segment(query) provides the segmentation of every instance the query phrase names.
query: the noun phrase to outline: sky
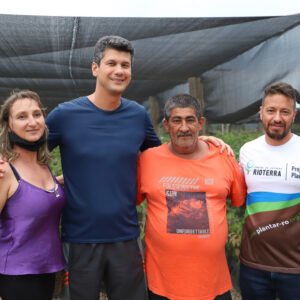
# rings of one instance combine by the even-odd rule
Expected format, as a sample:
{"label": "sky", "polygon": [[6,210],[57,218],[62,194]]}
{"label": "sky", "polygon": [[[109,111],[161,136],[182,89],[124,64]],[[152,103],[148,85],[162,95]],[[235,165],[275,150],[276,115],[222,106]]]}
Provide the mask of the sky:
{"label": "sky", "polygon": [[86,16],[109,17],[233,17],[256,16],[267,16],[286,15],[300,13],[300,0],[121,0],[53,0],[49,1],[35,0],[3,0],[0,6],[0,14],[42,15],[59,16]]}

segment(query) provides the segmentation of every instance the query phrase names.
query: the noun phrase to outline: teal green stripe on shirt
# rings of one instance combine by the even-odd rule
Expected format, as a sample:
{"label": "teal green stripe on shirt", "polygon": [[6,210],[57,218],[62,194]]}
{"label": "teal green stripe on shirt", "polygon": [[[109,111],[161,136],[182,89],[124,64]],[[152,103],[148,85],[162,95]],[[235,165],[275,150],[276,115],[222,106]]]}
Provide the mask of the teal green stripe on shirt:
{"label": "teal green stripe on shirt", "polygon": [[300,203],[300,198],[298,198],[291,200],[287,201],[269,202],[262,202],[254,203],[246,207],[245,218],[249,215],[252,215],[256,213],[262,212],[273,211],[282,209],[286,208],[291,207]]}

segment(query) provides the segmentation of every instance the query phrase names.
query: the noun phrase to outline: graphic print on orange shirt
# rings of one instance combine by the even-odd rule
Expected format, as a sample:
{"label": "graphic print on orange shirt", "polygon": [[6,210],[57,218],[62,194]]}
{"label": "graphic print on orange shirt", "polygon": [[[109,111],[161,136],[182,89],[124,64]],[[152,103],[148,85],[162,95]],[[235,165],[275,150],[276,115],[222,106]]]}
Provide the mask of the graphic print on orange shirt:
{"label": "graphic print on orange shirt", "polygon": [[166,190],[166,200],[168,209],[167,226],[167,233],[186,234],[195,234],[199,235],[204,234],[206,235],[210,233],[208,215],[206,201],[206,192],[192,192],[186,191]]}

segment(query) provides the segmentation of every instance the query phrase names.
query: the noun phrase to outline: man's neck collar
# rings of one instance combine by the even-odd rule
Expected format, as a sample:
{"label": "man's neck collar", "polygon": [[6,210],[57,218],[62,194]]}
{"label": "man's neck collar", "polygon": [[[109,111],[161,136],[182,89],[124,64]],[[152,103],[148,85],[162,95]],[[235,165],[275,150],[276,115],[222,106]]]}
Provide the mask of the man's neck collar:
{"label": "man's neck collar", "polygon": [[108,111],[112,111],[118,108],[121,104],[121,95],[109,95],[111,94],[105,95],[100,95],[95,92],[94,93],[86,97],[96,106],[103,110]]}
{"label": "man's neck collar", "polygon": [[193,151],[189,153],[180,152],[176,151],[172,145],[172,141],[168,142],[167,146],[170,152],[176,156],[184,159],[191,160],[196,160],[201,158],[206,155],[209,151],[209,146],[206,142],[198,140],[197,143],[197,145]]}
{"label": "man's neck collar", "polygon": [[271,138],[265,133],[265,140],[268,145],[273,146],[281,146],[285,144],[290,141],[290,140],[293,136],[293,134],[291,131],[287,136],[280,140],[273,139]]}

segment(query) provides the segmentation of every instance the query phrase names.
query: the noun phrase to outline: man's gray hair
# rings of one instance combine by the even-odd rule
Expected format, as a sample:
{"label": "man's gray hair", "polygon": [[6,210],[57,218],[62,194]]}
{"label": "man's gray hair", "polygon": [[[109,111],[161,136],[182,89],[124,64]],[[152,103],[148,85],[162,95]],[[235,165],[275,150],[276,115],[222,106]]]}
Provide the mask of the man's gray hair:
{"label": "man's gray hair", "polygon": [[102,58],[103,58],[106,49],[114,49],[120,51],[127,52],[131,54],[131,60],[133,59],[134,53],[134,49],[131,43],[131,42],[126,39],[119,36],[105,36],[101,38],[97,41],[97,42],[94,49],[94,53],[93,62],[97,63],[99,65]]}
{"label": "man's gray hair", "polygon": [[192,96],[188,94],[178,94],[168,99],[165,105],[164,110],[164,117],[166,121],[168,121],[171,115],[173,109],[178,107],[183,108],[189,107],[193,108],[198,119],[199,120],[201,119],[202,115],[202,111],[200,102],[195,98]]}

